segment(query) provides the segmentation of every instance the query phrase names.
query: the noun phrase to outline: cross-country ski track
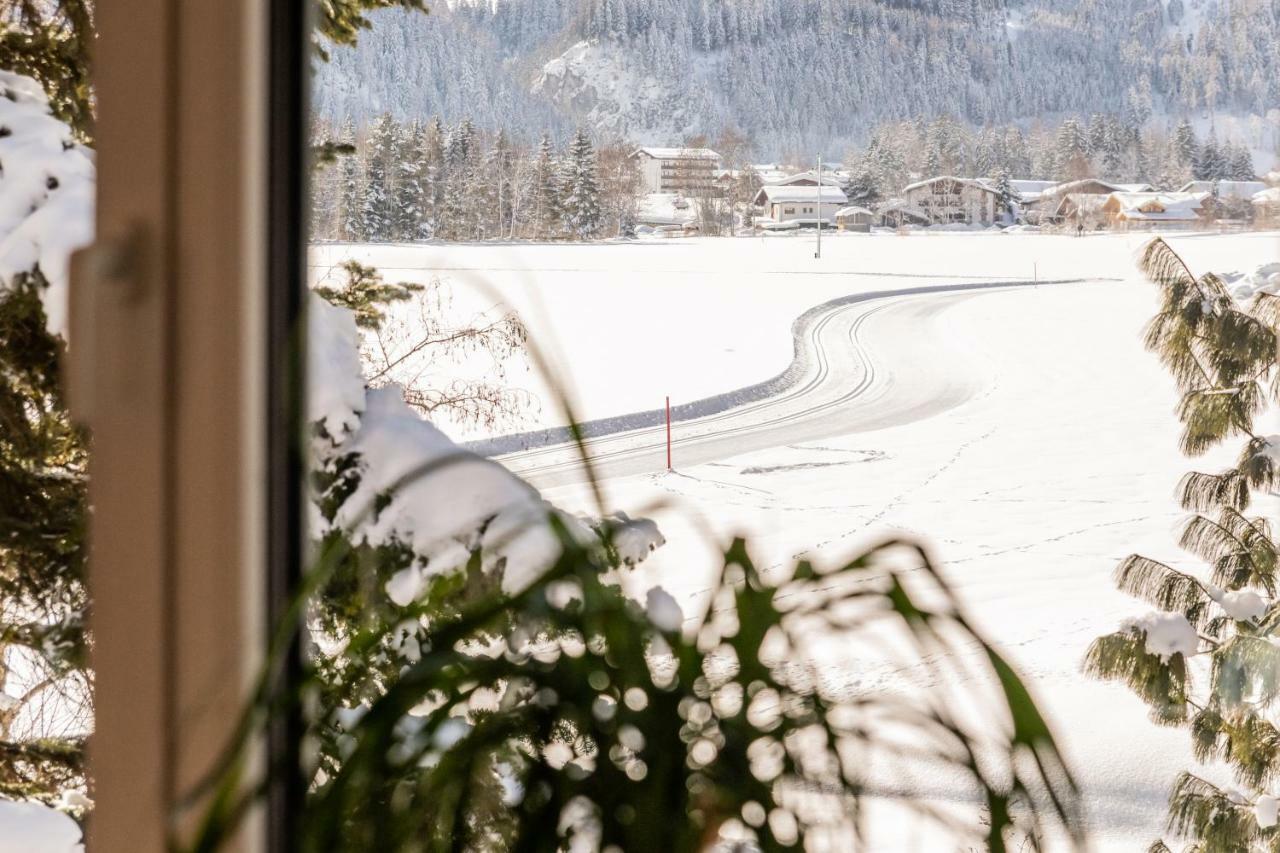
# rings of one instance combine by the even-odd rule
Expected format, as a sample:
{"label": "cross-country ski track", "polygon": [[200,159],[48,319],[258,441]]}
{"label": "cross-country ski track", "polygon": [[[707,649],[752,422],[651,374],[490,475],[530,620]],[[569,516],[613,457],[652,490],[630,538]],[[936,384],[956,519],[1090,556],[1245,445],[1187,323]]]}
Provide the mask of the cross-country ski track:
{"label": "cross-country ski track", "polygon": [[[672,401],[672,442],[675,467],[692,466],[767,448],[884,428],[923,419],[957,406],[981,390],[985,378],[955,366],[966,358],[964,343],[935,334],[939,318],[957,302],[1004,290],[1067,286],[1097,279],[1065,279],[1050,281],[998,281],[937,284],[845,296],[824,303],[802,314],[792,326],[795,354],[787,370],[768,381],[692,402]],[[581,457],[584,449],[595,477],[602,480],[660,471],[666,467],[665,409],[653,410],[582,423],[583,449],[578,448],[566,428],[514,435],[472,443],[470,448],[493,457],[537,487],[546,488],[585,481],[589,472]],[[887,358],[877,346],[877,336],[910,334],[913,346],[893,345],[894,358]]]}

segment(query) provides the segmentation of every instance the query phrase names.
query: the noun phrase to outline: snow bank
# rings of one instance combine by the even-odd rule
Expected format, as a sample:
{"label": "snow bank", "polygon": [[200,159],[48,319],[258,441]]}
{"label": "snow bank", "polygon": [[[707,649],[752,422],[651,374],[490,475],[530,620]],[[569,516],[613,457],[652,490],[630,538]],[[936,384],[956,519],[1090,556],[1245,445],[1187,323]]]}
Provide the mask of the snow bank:
{"label": "snow bank", "polygon": [[[463,570],[474,551],[480,551],[485,571],[501,571],[504,591],[512,594],[525,589],[554,564],[562,549],[553,518],[584,546],[599,542],[591,522],[556,511],[536,490],[500,465],[461,448],[407,405],[399,386],[365,389],[358,356],[359,334],[353,314],[312,294],[309,308],[308,407],[310,421],[324,427],[328,437],[317,450],[318,461],[353,456],[358,483],[336,511],[331,524],[346,531],[355,542],[372,546],[405,545],[419,557],[419,561],[395,574],[383,587],[395,604],[406,607],[423,594],[431,577]],[[652,522],[619,514],[600,523],[625,566],[639,564],[665,541]]]}
{"label": "snow bank", "polygon": [[365,389],[359,357],[359,332],[352,312],[332,305],[311,292],[308,305],[308,370],[310,378],[307,401],[309,422],[320,424],[335,443],[339,443],[358,427],[360,413],[364,408]]}
{"label": "snow bank", "polygon": [[1280,261],[1261,265],[1251,273],[1241,279],[1236,279],[1240,282],[1232,290],[1232,294],[1238,299],[1243,300],[1251,297],[1258,293],[1264,293],[1273,294],[1280,293]]}
{"label": "snow bank", "polygon": [[93,240],[94,164],[90,150],[74,142],[69,128],[51,114],[48,101],[39,84],[27,77],[0,70],[0,287],[6,286],[18,274],[40,268],[50,285],[42,297],[51,334],[66,336],[67,296],[70,255]]}
{"label": "snow bank", "polygon": [[1124,628],[1145,634],[1145,645],[1147,653],[1159,656],[1163,662],[1168,662],[1173,655],[1180,654],[1188,658],[1197,652],[1199,639],[1197,634],[1184,615],[1177,613],[1153,612],[1138,619],[1129,621]]}
{"label": "snow bank", "polygon": [[0,799],[0,853],[70,853],[83,851],[82,834],[79,825],[67,815],[37,802],[19,802]]}

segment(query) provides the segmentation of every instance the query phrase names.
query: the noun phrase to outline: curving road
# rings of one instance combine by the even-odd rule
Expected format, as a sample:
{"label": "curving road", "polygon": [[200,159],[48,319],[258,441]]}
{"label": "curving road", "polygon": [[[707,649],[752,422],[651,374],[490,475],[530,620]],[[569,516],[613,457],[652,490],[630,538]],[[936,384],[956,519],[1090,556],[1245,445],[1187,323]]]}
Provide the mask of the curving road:
{"label": "curving road", "polygon": [[[674,462],[677,468],[704,463],[762,449],[883,428],[919,420],[957,406],[981,390],[982,380],[956,363],[966,358],[963,349],[934,332],[939,317],[958,302],[997,290],[1037,286],[1030,282],[1000,282],[929,286],[841,298],[809,310],[795,323],[796,355],[787,371],[768,382],[677,408],[672,433]],[[585,444],[596,477],[601,480],[659,471],[666,467],[666,436],[662,412],[648,412],[584,424]],[[499,455],[500,441],[477,446],[539,489],[585,481],[589,478],[579,450],[561,430],[506,438],[534,448]],[[1042,287],[1085,280],[1039,282]]]}

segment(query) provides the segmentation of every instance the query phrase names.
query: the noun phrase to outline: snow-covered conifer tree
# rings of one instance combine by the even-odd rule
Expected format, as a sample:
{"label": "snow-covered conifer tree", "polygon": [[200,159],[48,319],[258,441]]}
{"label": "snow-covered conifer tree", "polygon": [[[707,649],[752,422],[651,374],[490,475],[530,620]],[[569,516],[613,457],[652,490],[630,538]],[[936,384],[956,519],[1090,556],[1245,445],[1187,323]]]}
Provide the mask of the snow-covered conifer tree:
{"label": "snow-covered conifer tree", "polygon": [[601,210],[596,153],[589,137],[584,129],[579,129],[570,145],[566,162],[563,208],[565,222],[570,231],[580,239],[590,239],[599,233],[601,222]]}
{"label": "snow-covered conifer tree", "polygon": [[[365,192],[364,169],[364,158],[358,153],[342,157],[339,183],[340,191],[337,214],[339,219],[339,236],[344,240],[356,242],[365,240],[367,235],[364,218],[364,198]],[[350,145],[355,145],[355,131],[353,121],[349,118],[343,122],[338,142]]]}
{"label": "snow-covered conifer tree", "polygon": [[395,136],[393,166],[391,225],[389,238],[398,241],[411,241],[418,238],[424,213],[424,188],[421,163],[419,157],[422,128],[416,121],[406,125],[397,126]]}
{"label": "snow-covered conifer tree", "polygon": [[544,134],[540,142],[539,153],[534,177],[536,200],[535,229],[538,236],[543,237],[553,235],[559,231],[561,216],[561,191],[558,159],[553,145],[549,136]]}
{"label": "snow-covered conifer tree", "polygon": [[372,125],[365,152],[365,174],[362,216],[364,239],[375,241],[392,240],[395,218],[395,196],[398,161],[397,129],[391,114],[387,113],[379,117]]}

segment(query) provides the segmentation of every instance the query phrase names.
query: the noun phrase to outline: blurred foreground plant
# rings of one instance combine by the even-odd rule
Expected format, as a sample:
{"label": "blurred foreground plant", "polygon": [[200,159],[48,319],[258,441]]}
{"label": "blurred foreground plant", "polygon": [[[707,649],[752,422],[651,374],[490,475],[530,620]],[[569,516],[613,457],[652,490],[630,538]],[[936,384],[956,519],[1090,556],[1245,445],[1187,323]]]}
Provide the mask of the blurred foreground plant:
{"label": "blurred foreground plant", "polygon": [[[390,851],[541,850],[699,851],[713,849],[862,849],[867,802],[881,796],[900,799],[896,820],[927,818],[957,840],[999,851],[1037,845],[1047,832],[1078,841],[1078,793],[1047,726],[1012,667],[971,627],[925,553],[912,543],[892,541],[831,572],[801,562],[782,585],[766,583],[740,540],[725,550],[725,570],[699,628],[690,633],[674,600],[656,588],[641,607],[617,586],[621,530],[604,523],[585,534],[580,522],[550,516],[561,551],[548,571],[528,588],[510,595],[485,577],[479,550],[461,573],[408,606],[346,623],[350,629],[337,646],[315,656],[303,679],[287,696],[264,696],[252,716],[262,725],[282,708],[306,706],[311,722],[304,751],[310,792],[301,817],[297,849]],[[936,686],[889,693],[827,685],[812,646],[826,640],[851,648],[907,651]],[[262,787],[262,778],[244,787],[233,760],[195,849],[215,849]],[[883,770],[914,765],[950,786],[961,813],[892,787],[903,780]],[[349,541],[335,536],[326,543],[310,581],[313,587],[354,556]]]}

